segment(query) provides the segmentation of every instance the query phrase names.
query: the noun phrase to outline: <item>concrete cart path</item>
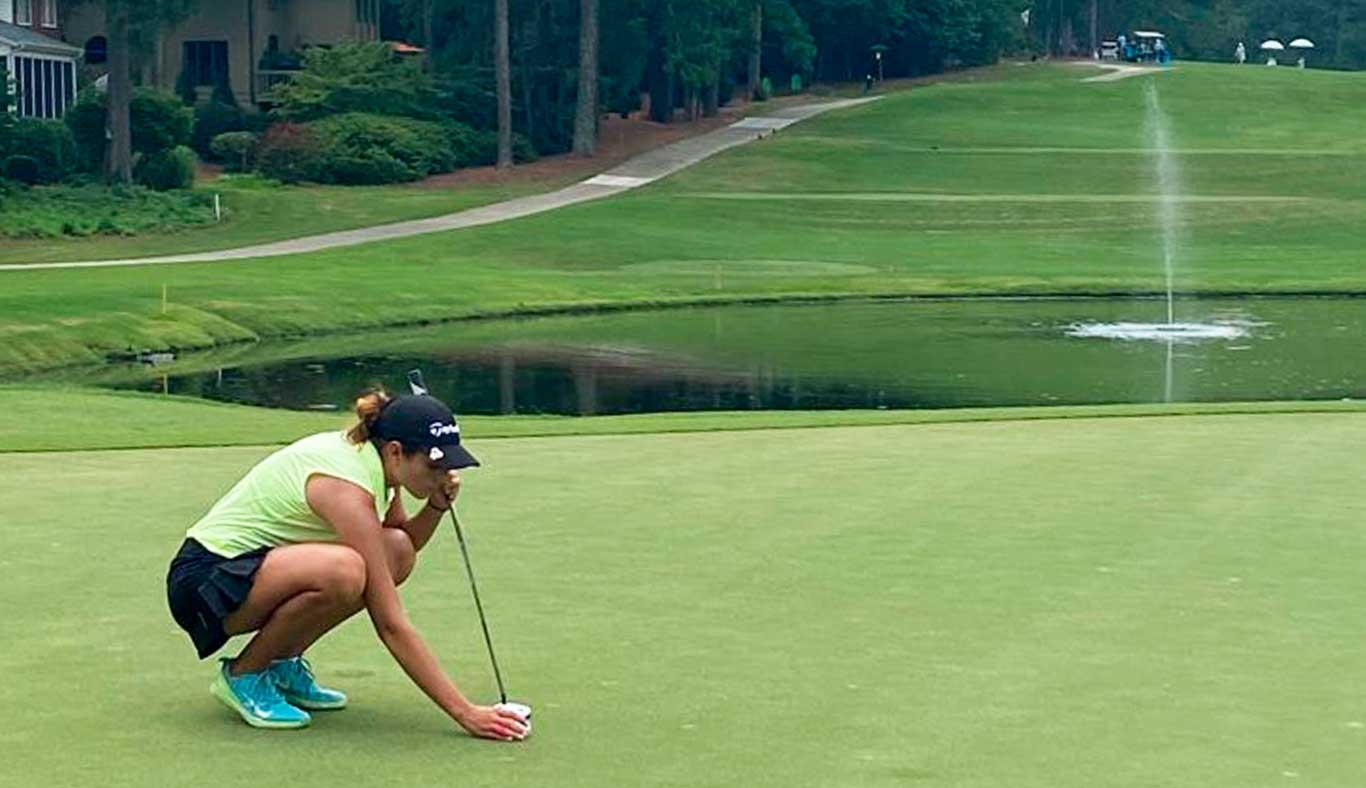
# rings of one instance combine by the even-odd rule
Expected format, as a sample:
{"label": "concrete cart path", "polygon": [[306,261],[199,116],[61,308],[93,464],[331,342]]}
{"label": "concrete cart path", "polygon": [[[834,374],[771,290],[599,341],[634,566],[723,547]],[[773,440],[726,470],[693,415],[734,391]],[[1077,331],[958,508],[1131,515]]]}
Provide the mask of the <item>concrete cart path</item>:
{"label": "concrete cart path", "polygon": [[1090,61],[1080,62],[1079,60],[1078,65],[1107,69],[1109,72],[1080,80],[1084,82],[1110,82],[1160,71],[1164,68],[1153,66],[1138,66]]}
{"label": "concrete cart path", "polygon": [[767,116],[750,116],[726,127],[642,154],[611,170],[558,191],[501,202],[446,215],[209,252],[128,259],[0,265],[0,271],[26,271],[67,268],[89,268],[240,260],[298,254],[501,222],[618,194],[658,180],[725,150],[759,139],[787,126],[828,111],[875,101],[876,97],[833,101],[786,108]]}

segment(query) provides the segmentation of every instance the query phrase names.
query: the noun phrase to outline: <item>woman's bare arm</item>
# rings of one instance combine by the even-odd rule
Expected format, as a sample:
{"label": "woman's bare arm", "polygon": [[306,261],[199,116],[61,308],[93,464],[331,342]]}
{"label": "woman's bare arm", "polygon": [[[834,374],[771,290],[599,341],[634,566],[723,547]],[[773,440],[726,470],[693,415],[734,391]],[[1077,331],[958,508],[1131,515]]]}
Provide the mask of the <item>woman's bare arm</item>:
{"label": "woman's bare arm", "polygon": [[357,485],[334,477],[316,476],[308,482],[306,492],[309,506],[335,528],[343,543],[360,553],[366,565],[367,575],[364,600],[377,633],[386,647],[417,686],[445,712],[473,735],[510,740],[524,738],[526,726],[511,712],[471,703],[443,671],[435,657],[411,623],[403,607],[389,568],[380,532],[382,525],[376,515],[372,496]]}

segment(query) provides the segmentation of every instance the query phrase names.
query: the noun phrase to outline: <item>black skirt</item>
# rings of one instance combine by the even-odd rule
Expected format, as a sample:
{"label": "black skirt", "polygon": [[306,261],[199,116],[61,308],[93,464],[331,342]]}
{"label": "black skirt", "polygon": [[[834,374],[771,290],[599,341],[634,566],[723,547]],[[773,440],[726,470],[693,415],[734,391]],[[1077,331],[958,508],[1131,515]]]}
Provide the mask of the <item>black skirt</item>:
{"label": "black skirt", "polygon": [[229,639],[222,622],[241,606],[250,591],[255,574],[271,548],[263,548],[232,558],[225,558],[210,551],[194,539],[186,539],[171,564],[167,578],[168,601],[172,615],[179,626],[187,632],[193,642],[200,659],[207,658],[222,647]]}

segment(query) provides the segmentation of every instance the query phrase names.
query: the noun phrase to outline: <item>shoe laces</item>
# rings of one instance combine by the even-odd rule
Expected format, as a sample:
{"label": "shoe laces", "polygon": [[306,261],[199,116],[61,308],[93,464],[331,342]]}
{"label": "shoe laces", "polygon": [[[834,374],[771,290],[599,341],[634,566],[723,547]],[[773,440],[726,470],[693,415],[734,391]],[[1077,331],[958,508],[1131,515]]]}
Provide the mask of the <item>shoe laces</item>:
{"label": "shoe laces", "polygon": [[253,674],[246,687],[247,694],[260,705],[267,707],[274,707],[286,701],[268,672],[264,670]]}
{"label": "shoe laces", "polygon": [[316,681],[309,662],[301,656],[283,660],[279,664],[284,680],[290,683],[301,682],[306,685],[312,685]]}

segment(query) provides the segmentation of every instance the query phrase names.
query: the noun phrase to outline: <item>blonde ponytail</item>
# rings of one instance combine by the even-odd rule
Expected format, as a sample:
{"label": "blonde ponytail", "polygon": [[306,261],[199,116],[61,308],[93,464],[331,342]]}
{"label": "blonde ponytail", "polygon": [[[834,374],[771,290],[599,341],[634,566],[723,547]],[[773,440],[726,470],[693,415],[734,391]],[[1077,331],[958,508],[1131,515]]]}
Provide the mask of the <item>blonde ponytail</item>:
{"label": "blonde ponytail", "polygon": [[380,413],[392,399],[389,394],[382,389],[375,389],[359,397],[355,402],[355,411],[358,421],[347,433],[348,440],[354,444],[362,444],[373,438],[371,430]]}

